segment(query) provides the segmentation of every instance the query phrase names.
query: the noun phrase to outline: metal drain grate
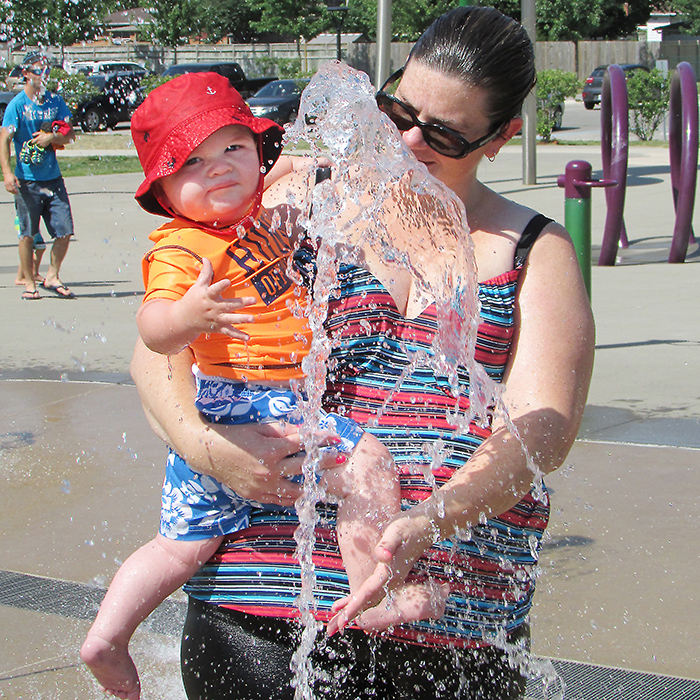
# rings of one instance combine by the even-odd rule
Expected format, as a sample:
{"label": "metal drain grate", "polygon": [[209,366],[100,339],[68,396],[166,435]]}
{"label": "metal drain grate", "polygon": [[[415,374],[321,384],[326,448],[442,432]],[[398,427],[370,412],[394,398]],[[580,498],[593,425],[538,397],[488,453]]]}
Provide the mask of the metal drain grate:
{"label": "metal drain grate", "polygon": [[[93,587],[79,583],[36,576],[4,570],[0,570],[0,604],[45,613],[80,619],[90,619],[94,618],[105,593],[104,589]],[[167,600],[142,623],[151,631],[172,636],[179,636],[184,622],[186,607],[186,603],[171,600]]]}
{"label": "metal drain grate", "polygon": [[[557,673],[563,680],[565,684],[564,700],[700,700],[700,681],[660,675],[642,672],[555,659],[549,659]],[[527,700],[549,700],[542,689],[542,682],[528,681],[526,696]]]}
{"label": "metal drain grate", "polygon": [[[685,679],[556,659],[548,659],[565,684],[564,700],[700,700],[700,681]],[[104,589],[88,586],[84,584],[36,576],[0,569],[0,604],[39,612],[81,619],[93,619],[105,593]],[[187,604],[179,601],[167,600],[143,623],[150,631],[177,637],[181,634]],[[536,679],[528,681],[526,695],[527,700],[550,700],[544,693],[542,682]]]}

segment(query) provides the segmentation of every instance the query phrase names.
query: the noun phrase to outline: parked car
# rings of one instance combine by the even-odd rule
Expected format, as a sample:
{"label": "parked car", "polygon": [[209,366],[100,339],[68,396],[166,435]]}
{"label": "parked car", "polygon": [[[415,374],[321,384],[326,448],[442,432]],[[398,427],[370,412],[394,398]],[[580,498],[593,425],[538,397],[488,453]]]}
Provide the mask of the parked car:
{"label": "parked car", "polygon": [[281,125],[295,121],[298,114],[301,93],[308,84],[310,79],[285,79],[283,80],[275,80],[265,85],[251,97],[247,101],[253,114],[257,117],[262,117],[270,119]]}
{"label": "parked car", "polygon": [[6,109],[10,102],[17,94],[16,92],[8,92],[4,91],[0,93],[0,124],[3,117]]}
{"label": "parked car", "polygon": [[134,111],[144,100],[140,77],[131,72],[118,72],[111,74],[96,74],[88,76],[88,80],[101,90],[100,94],[92,97],[80,103],[75,110],[74,123],[79,124],[84,132],[93,132],[103,128],[112,128],[119,122],[130,121]]}
{"label": "parked car", "polygon": [[85,61],[81,62],[75,62],[68,66],[67,71],[70,75],[80,73],[87,76],[95,74],[104,74],[118,72],[132,72],[142,78],[151,73],[144,66],[138,63],[125,61]]}
{"label": "parked car", "polygon": [[[603,65],[595,68],[586,80],[582,93],[582,98],[585,108],[589,110],[593,110],[596,104],[600,104],[604,74],[609,65]],[[649,72],[649,68],[640,64],[619,64],[625,73],[626,78],[632,71],[641,70]]]}
{"label": "parked car", "polygon": [[565,106],[565,102],[561,102],[554,106],[552,112],[553,122],[552,131],[556,131],[562,128],[563,117]]}
{"label": "parked car", "polygon": [[17,93],[23,88],[25,81],[23,74],[23,69],[22,65],[15,65],[7,75],[5,79],[5,84],[8,91]]}
{"label": "parked car", "polygon": [[240,65],[236,62],[219,62],[217,63],[188,63],[172,65],[163,72],[162,76],[166,78],[192,72],[213,72],[218,73],[228,78],[233,87],[236,88],[244,99],[249,97],[255,93],[262,87],[267,84],[276,79],[275,77],[250,79],[246,77]]}

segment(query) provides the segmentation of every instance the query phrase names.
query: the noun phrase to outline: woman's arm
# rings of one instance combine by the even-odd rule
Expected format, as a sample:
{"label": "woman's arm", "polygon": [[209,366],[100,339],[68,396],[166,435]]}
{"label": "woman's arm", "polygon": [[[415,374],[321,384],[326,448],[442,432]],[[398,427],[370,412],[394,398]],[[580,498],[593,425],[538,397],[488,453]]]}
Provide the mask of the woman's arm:
{"label": "woman's arm", "polygon": [[131,373],[137,387],[147,419],[157,435],[181,455],[194,470],[213,476],[233,489],[241,496],[266,503],[292,506],[301,493],[301,487],[285,478],[301,472],[302,457],[288,457],[300,451],[300,436],[297,432],[285,434],[281,425],[259,424],[228,426],[206,422],[195,406],[195,384],[191,369],[193,358],[188,348],[177,355],[163,356],[152,352],[138,339],[131,364]]}
{"label": "woman's arm", "polygon": [[516,331],[506,372],[504,399],[510,418],[523,442],[513,435],[503,420],[495,419],[493,433],[443,487],[425,501],[398,515],[386,529],[375,551],[379,566],[354,597],[349,617],[379,602],[384,596],[384,586],[395,587],[403,581],[417,559],[435,542],[449,537],[486,517],[507,512],[531,489],[535,476],[525,456],[523,445],[541,473],[547,473],[562,465],[574,441],[582,419],[593,365],[594,329],[592,314],[573,246],[566,231],[557,225],[550,225],[533,247],[525,270],[522,274],[516,309]]}

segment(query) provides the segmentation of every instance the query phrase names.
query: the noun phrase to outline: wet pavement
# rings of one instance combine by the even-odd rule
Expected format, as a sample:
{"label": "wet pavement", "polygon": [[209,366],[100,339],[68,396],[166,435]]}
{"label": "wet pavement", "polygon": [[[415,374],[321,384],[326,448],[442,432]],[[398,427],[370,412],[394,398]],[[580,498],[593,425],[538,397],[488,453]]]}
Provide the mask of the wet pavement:
{"label": "wet pavement", "polygon": [[[4,317],[0,366],[0,476],[2,487],[0,586],[0,695],[8,700],[37,697],[51,700],[102,697],[76,655],[98,600],[89,591],[106,586],[122,560],[156,531],[165,448],[149,430],[127,370],[136,333],[134,318],[141,292],[140,259],[158,219],[142,212],[133,200],[138,174],[67,179],[77,231],[61,274],[78,298],[66,301],[43,291],[41,301],[21,301],[21,289],[13,284],[18,262],[11,196],[0,192],[0,293]],[[700,328],[697,295],[700,273],[696,244],[684,265],[666,264],[674,222],[667,152],[657,148],[631,147],[625,224],[632,244],[615,267],[592,269],[592,295],[597,327],[596,365],[583,427],[566,464],[548,479],[553,501],[552,522],[541,562],[541,577],[533,617],[533,652],[545,657],[682,678],[700,679],[700,661],[696,653],[700,527],[696,516],[700,499]],[[495,189],[563,222],[563,192],[555,184],[567,161],[584,158],[600,169],[600,153],[595,147],[538,147],[538,185],[526,187],[521,184],[521,152],[517,147],[505,149],[494,162],[482,165],[481,177]],[[175,631],[181,610],[179,595],[163,616],[174,624],[138,632],[132,647],[143,674],[144,698],[181,699]],[[602,192],[594,192],[593,245],[599,247],[605,213]]]}

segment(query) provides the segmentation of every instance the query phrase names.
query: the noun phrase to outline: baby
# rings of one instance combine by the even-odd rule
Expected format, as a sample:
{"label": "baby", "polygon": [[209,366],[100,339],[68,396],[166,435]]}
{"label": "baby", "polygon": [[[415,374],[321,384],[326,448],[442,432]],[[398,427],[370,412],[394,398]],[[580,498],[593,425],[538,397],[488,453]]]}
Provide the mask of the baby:
{"label": "baby", "polygon": [[[214,73],[188,73],[156,88],[133,115],[131,130],[145,176],[135,198],[146,211],[173,218],[150,235],[155,246],[144,258],[145,297],[136,319],[144,343],[155,352],[172,355],[189,346],[195,356],[196,405],[208,420],[230,423],[267,422],[301,423],[296,396],[289,383],[303,378],[301,363],[307,352],[311,334],[305,319],[295,317],[290,307],[304,303],[306,291],[289,280],[287,269],[294,242],[262,205],[263,177],[280,155],[282,130],[275,122],[255,117],[227,79]],[[127,649],[136,627],[169,595],[183,585],[216,551],[223,537],[247,526],[252,508],[277,508],[247,500],[211,477],[194,472],[176,453],[169,453],[163,489],[160,531],[153,540],[130,556],[115,575],[80,654],[106,692],[121,698],[139,699],[140,689],[137,671]],[[383,445],[352,421],[337,415],[323,414],[320,427],[334,433],[349,478],[338,509],[338,538],[351,589],[355,591],[377,566],[371,554],[385,524],[400,508],[400,492],[393,462]],[[396,623],[442,615],[444,599],[436,606],[433,590],[413,583],[412,600],[418,588],[420,603]]]}

